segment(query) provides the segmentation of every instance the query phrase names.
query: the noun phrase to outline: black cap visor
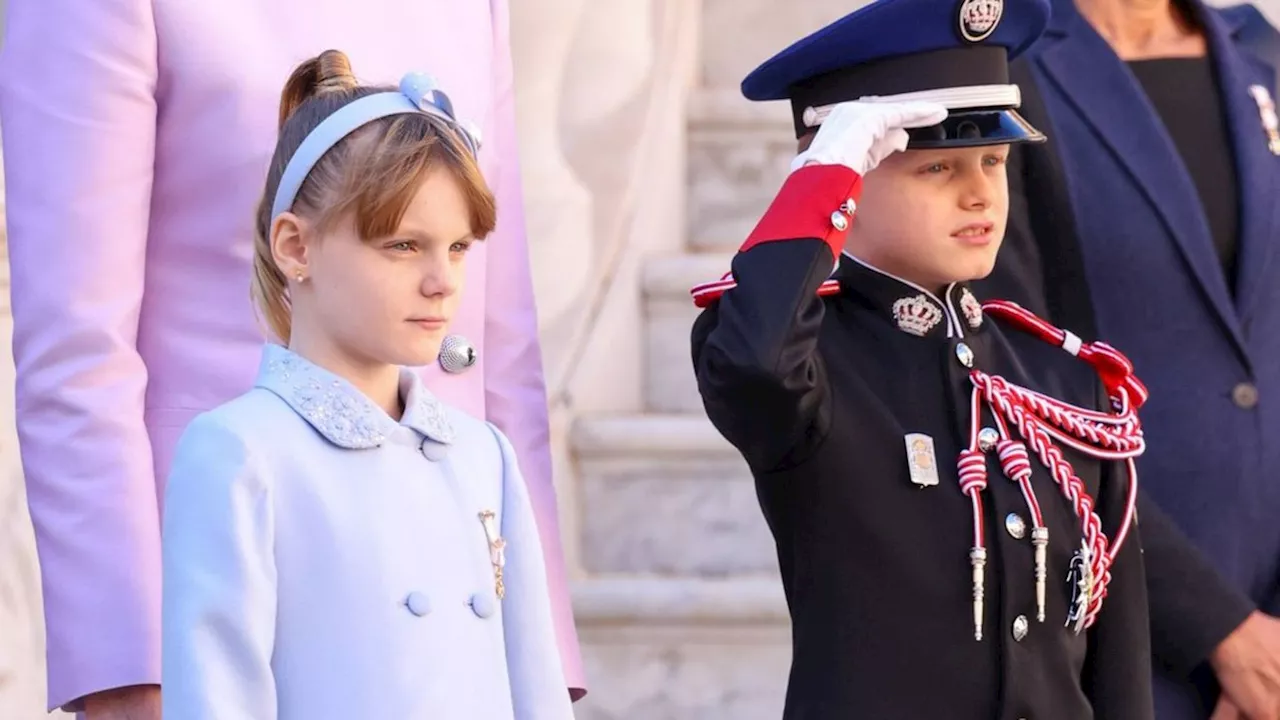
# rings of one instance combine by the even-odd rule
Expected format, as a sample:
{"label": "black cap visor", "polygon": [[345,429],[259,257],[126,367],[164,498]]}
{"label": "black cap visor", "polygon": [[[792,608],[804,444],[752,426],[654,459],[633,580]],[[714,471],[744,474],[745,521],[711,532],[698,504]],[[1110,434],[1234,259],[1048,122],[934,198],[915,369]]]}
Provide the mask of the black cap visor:
{"label": "black cap visor", "polygon": [[925,149],[971,147],[1020,143],[1038,143],[1046,141],[1046,136],[1035,128],[1013,109],[985,109],[981,110],[952,111],[942,123],[928,127],[908,129],[908,149]]}

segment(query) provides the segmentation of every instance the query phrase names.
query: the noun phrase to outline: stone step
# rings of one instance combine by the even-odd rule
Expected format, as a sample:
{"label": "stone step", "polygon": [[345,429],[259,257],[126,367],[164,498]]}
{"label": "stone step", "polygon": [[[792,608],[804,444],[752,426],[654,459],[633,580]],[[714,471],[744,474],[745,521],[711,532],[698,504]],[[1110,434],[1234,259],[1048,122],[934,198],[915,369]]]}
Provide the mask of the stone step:
{"label": "stone step", "polygon": [[638,578],[596,578],[575,585],[572,593],[590,694],[574,706],[577,720],[776,720],[781,714],[790,659],[790,630],[779,583],[775,578],[720,580]]}
{"label": "stone step", "polygon": [[704,417],[692,415],[642,415],[634,416],[582,416],[575,421],[570,438],[578,464],[581,546],[581,563],[590,575],[637,575],[691,578],[777,577],[777,562],[773,541],[759,509],[754,484],[744,461]]}
{"label": "stone step", "polygon": [[697,251],[733,250],[745,239],[787,175],[790,162],[796,153],[796,143],[787,103],[750,103],[734,91],[705,90],[692,95],[688,118],[688,235],[690,249]]}
{"label": "stone step", "polygon": [[682,628],[694,627],[787,629],[789,622],[782,587],[776,575],[744,576],[732,578],[678,578],[647,576],[600,575],[573,584],[572,593],[575,617],[579,626],[584,628],[655,627]]}
{"label": "stone step", "polygon": [[692,323],[700,311],[693,304],[688,290],[696,284],[715,280],[728,271],[732,253],[687,255],[655,258],[645,264],[642,280],[646,319],[645,362],[645,396],[648,410],[661,413],[683,413],[702,414],[703,410],[692,367],[690,341]]}

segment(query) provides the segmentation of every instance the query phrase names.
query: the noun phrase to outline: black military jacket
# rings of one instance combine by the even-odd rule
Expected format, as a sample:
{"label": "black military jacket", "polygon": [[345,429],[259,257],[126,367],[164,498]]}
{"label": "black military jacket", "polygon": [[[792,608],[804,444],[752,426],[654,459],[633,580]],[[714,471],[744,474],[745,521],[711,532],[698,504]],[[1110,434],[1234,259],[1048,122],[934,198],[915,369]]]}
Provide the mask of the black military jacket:
{"label": "black military jacket", "polygon": [[[768,242],[739,253],[731,266],[738,285],[698,317],[691,337],[698,384],[709,418],[750,464],[765,518],[774,536],[793,629],[793,661],[784,714],[785,720],[1088,720],[1146,720],[1152,717],[1148,617],[1140,535],[1135,524],[1114,565],[1108,593],[1096,625],[1077,635],[1065,626],[1073,590],[1067,581],[1070,561],[1081,543],[1081,521],[1033,452],[1033,485],[1049,532],[1046,618],[1038,623],[1027,505],[1016,483],[1005,478],[994,454],[988,453],[989,486],[983,493],[987,551],[984,639],[975,641],[969,551],[974,539],[971,501],[958,487],[956,460],[969,441],[972,382],[960,356],[970,354],[974,367],[1079,406],[1101,409],[1104,396],[1092,368],[1058,348],[981,315],[973,323],[960,308],[967,287],[954,285],[940,298],[843,255],[834,272],[840,293],[820,299],[816,291],[835,266],[829,244],[818,238]],[[1063,447],[1064,454],[1095,499],[1105,533],[1113,535],[1125,510],[1127,476],[1123,463],[1103,462]],[[904,437],[911,432],[929,436],[934,443],[940,484],[923,487],[912,483]],[[893,306],[899,301],[930,304],[942,318],[921,336],[902,330]]]}

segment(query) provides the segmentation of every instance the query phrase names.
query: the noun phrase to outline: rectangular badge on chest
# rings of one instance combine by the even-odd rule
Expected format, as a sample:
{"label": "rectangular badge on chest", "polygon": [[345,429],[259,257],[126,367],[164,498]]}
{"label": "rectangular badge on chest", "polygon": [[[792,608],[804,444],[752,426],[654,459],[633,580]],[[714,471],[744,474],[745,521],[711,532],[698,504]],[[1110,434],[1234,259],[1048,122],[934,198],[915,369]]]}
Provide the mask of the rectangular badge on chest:
{"label": "rectangular badge on chest", "polygon": [[939,479],[934,442],[930,436],[917,433],[905,434],[905,442],[911,483],[921,487],[935,486],[939,484]]}

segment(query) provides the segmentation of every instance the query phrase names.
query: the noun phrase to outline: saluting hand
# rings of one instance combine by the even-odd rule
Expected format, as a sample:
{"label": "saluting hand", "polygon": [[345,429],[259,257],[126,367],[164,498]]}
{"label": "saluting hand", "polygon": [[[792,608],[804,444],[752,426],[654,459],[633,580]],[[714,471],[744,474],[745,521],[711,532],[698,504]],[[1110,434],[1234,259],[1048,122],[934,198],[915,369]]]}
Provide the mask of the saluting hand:
{"label": "saluting hand", "polygon": [[793,171],[805,165],[843,165],[862,175],[874,169],[886,157],[894,152],[904,150],[908,142],[907,128],[925,127],[941,123],[949,112],[941,105],[926,102],[890,103],[852,101],[837,104],[823,122],[809,148],[798,155],[790,166]]}
{"label": "saluting hand", "polygon": [[1223,692],[1223,697],[1210,720],[1280,720],[1280,620],[1256,611],[1215,649],[1211,656],[1211,662]]}

